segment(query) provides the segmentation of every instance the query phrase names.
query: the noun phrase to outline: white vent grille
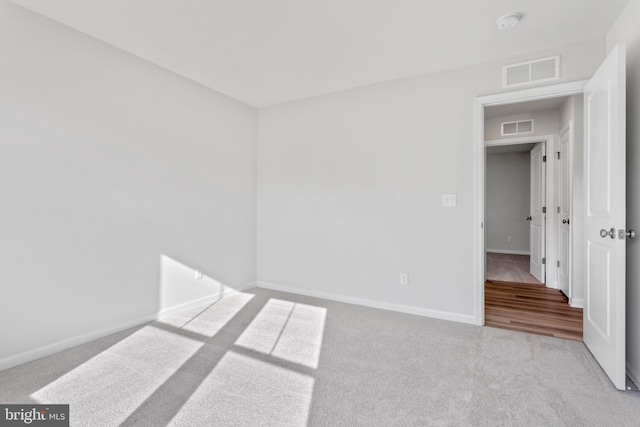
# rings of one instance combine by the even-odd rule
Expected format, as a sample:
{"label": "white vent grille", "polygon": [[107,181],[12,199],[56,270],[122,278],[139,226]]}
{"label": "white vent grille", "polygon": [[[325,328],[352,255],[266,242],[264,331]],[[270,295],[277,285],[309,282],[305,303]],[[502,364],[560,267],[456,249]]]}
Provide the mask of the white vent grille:
{"label": "white vent grille", "polygon": [[533,120],[529,120],[527,121],[522,121],[517,123],[517,133],[528,133],[533,132]]}
{"label": "white vent grille", "polygon": [[534,129],[534,120],[522,120],[524,121],[510,122],[504,122],[501,124],[502,132],[502,136],[514,135],[521,134],[532,133]]}
{"label": "white vent grille", "polygon": [[509,67],[505,75],[506,81],[506,85],[509,86],[517,85],[530,82],[530,64],[524,64],[526,65],[514,66]]}
{"label": "white vent grille", "polygon": [[503,67],[503,88],[526,85],[548,81],[558,80],[560,76],[560,58],[558,54],[557,56],[549,57],[516,64],[507,65]]}

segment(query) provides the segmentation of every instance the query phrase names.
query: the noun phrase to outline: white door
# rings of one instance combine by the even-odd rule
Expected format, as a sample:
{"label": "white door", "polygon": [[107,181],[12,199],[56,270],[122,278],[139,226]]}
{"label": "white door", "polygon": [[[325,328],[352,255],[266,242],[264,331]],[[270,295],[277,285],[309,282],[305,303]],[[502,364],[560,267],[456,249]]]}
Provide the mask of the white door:
{"label": "white door", "polygon": [[571,187],[570,158],[571,154],[570,147],[572,139],[572,123],[560,131],[556,160],[557,196],[558,200],[557,213],[557,245],[558,249],[557,253],[558,259],[557,265],[558,277],[558,287],[567,297],[571,297],[570,292],[571,248],[571,211],[570,207],[571,199]]}
{"label": "white door", "polygon": [[625,53],[623,47],[618,46],[611,53],[587,85],[584,92],[585,142],[585,234],[586,246],[584,326],[584,342],[617,388],[625,389],[625,244],[624,235],[620,236],[619,231],[625,232]]}
{"label": "white door", "polygon": [[545,220],[546,214],[545,209],[545,164],[544,160],[546,143],[542,142],[537,144],[530,152],[531,161],[530,166],[531,179],[530,184],[530,272],[539,282],[545,283]]}

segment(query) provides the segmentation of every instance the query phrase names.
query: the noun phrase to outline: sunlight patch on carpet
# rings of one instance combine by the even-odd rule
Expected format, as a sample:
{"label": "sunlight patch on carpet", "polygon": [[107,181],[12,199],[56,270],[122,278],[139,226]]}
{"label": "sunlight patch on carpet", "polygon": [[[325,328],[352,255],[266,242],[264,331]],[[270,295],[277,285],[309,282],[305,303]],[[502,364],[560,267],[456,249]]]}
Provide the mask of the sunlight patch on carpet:
{"label": "sunlight patch on carpet", "polygon": [[202,342],[163,330],[150,325],[143,328],[74,369],[31,395],[38,403],[61,403],[70,404],[74,424],[83,425],[118,425],[132,413],[186,362],[203,344]]}
{"label": "sunlight patch on carpet", "polygon": [[315,369],[318,367],[324,329],[326,314],[325,308],[271,298],[235,343],[236,345]]}
{"label": "sunlight patch on carpet", "polygon": [[168,317],[163,317],[160,323],[164,323],[191,332],[208,337],[213,337],[239,313],[243,308],[255,295],[239,292],[233,292],[222,298],[214,303],[182,312]]}

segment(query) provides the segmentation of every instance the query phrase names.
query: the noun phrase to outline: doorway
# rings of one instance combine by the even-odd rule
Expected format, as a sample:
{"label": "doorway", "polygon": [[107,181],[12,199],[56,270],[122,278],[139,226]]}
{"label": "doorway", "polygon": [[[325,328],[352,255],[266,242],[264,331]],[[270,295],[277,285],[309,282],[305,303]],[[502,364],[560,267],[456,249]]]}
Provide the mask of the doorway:
{"label": "doorway", "polygon": [[[529,274],[552,289],[560,289],[569,299],[571,306],[580,308],[582,304],[582,290],[579,285],[572,287],[572,270],[581,268],[580,261],[573,266],[573,258],[581,256],[579,248],[573,251],[573,246],[580,246],[582,218],[573,218],[574,205],[582,209],[582,191],[573,192],[572,181],[582,182],[582,157],[574,158],[574,150],[582,151],[582,133],[574,129],[582,127],[583,102],[581,93],[483,107],[484,185],[483,239],[485,252],[528,256],[530,260]],[[518,128],[510,127],[512,123],[518,123]],[[575,277],[580,283],[580,272]],[[527,123],[521,130],[520,123]]]}
{"label": "doorway", "polygon": [[[541,111],[541,102],[547,103],[547,111],[550,105],[555,105],[556,110],[562,102],[561,98],[581,99],[587,81],[579,81],[527,90],[487,96],[476,99],[476,138],[475,151],[476,167],[475,216],[479,224],[475,228],[474,239],[477,257],[475,262],[476,294],[476,317],[479,324],[484,324],[484,286],[486,268],[485,261],[486,254],[485,237],[485,214],[486,142],[498,146],[506,146],[527,143],[535,143],[545,140],[547,147],[546,156],[553,156],[556,148],[556,136],[559,126],[550,131],[544,126],[534,126],[537,132],[550,132],[542,135],[501,136],[495,129],[500,129],[500,121],[492,132],[485,131],[485,111],[487,107],[495,108],[498,113],[496,117],[507,116],[512,113],[515,106],[522,109],[517,114],[532,113],[525,108]],[[546,286],[554,289],[558,289],[556,248],[548,242],[557,241],[557,206],[543,206],[548,209],[546,224],[545,266],[554,268],[553,273],[546,272],[545,282]],[[580,232],[581,220],[580,215],[574,217],[570,227],[574,230],[571,241],[573,250],[571,254],[573,278],[574,285],[582,281],[583,254],[580,247],[576,247],[576,242],[581,242],[583,237]],[[546,200],[555,200],[555,180],[552,173],[549,177],[550,167],[546,169]],[[572,209],[582,210],[581,192],[572,191]],[[575,156],[575,166],[572,172],[574,178],[582,173],[582,156]],[[569,299],[573,307],[581,307],[582,301],[578,291]],[[576,137],[583,124],[578,120],[573,120]],[[575,101],[572,106],[573,111],[582,111],[582,105]],[[582,147],[578,144],[570,149],[578,153],[582,152]],[[582,183],[578,182],[578,189]]]}
{"label": "doorway", "polygon": [[[543,147],[544,141],[527,142],[525,137],[519,144],[498,145],[499,140],[488,141],[486,149],[485,176],[485,222],[486,279],[502,282],[534,284],[545,284],[545,276],[541,262],[545,252],[543,234],[540,228],[540,209],[532,209],[532,204],[539,205],[544,198],[544,190],[538,174],[532,180],[532,163],[539,159],[538,151]],[[534,191],[531,186],[541,187]]]}
{"label": "doorway", "polygon": [[572,122],[581,122],[582,105],[578,95],[574,95],[505,105],[486,107],[484,111],[485,155],[485,280],[485,325],[582,341],[582,309],[570,305],[570,298],[578,298],[577,289],[571,294],[570,278],[571,228],[571,173],[573,137]]}

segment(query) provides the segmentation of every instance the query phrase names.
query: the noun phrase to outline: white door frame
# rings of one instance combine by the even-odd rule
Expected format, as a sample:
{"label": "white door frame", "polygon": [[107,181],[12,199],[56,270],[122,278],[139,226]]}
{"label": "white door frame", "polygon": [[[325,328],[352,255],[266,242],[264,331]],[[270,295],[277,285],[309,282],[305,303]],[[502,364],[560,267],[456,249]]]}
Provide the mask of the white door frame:
{"label": "white door frame", "polygon": [[474,246],[475,250],[474,269],[475,290],[474,297],[474,322],[479,325],[484,325],[485,321],[484,316],[485,246],[484,236],[485,166],[484,107],[509,104],[574,95],[583,93],[588,80],[584,80],[561,84],[534,88],[479,97],[475,98],[474,105],[474,158],[475,180],[474,203]]}
{"label": "white door frame", "polygon": [[[560,161],[555,163],[555,176],[557,177],[555,189],[556,193],[556,203],[554,207],[560,207],[560,186],[561,182],[560,178],[560,174],[565,172],[567,180],[566,184],[568,193],[567,211],[569,222],[567,226],[568,232],[568,259],[565,261],[568,266],[568,289],[567,296],[572,307],[575,307],[575,293],[573,287],[573,274],[572,270],[573,266],[573,228],[575,224],[575,219],[573,215],[573,174],[575,135],[574,123],[576,118],[574,116],[566,125],[562,127],[558,133],[558,137],[557,146],[555,151],[559,154],[562,135],[568,132],[568,147],[566,171],[562,170],[562,165]],[[560,260],[560,218],[560,212],[556,211],[557,213],[554,222],[556,226],[556,238],[557,260]],[[558,267],[556,278],[557,284],[557,289],[561,289],[561,285],[560,281],[561,275],[561,271]]]}

